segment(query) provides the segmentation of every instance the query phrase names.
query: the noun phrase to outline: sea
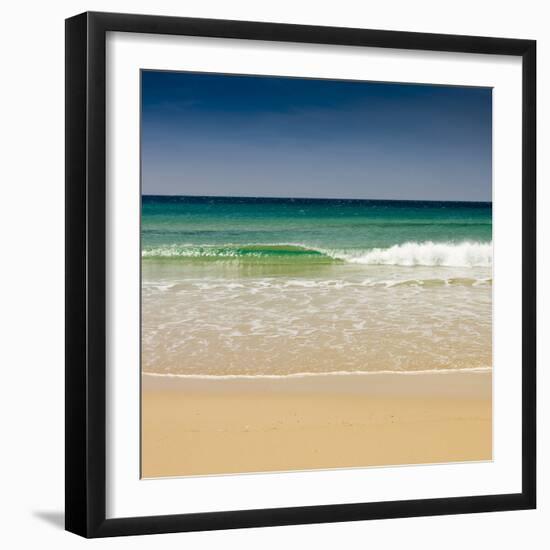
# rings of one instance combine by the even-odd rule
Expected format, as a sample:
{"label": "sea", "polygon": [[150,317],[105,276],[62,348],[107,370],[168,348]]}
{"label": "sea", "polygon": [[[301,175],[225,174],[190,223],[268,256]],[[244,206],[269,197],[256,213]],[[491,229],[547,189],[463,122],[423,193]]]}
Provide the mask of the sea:
{"label": "sea", "polygon": [[492,203],[466,202],[143,195],[142,200],[141,253],[142,373],[163,376],[235,377],[296,377],[388,372],[405,374],[459,370],[486,371],[492,367]]}

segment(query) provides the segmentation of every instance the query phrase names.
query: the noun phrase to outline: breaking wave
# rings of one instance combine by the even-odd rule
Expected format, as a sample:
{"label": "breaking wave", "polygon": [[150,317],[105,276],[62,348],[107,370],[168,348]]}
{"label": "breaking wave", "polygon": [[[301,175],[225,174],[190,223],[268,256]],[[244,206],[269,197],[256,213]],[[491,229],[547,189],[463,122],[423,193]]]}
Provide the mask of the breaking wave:
{"label": "breaking wave", "polygon": [[423,243],[409,242],[387,248],[376,248],[365,252],[337,254],[335,256],[348,262],[367,265],[425,266],[487,267],[491,267],[492,263],[492,243],[469,242],[455,243],[436,243],[428,241]]}
{"label": "breaking wave", "polygon": [[425,266],[464,267],[492,267],[492,243],[466,241],[458,243],[425,241],[423,242],[407,242],[386,248],[354,249],[337,250],[339,249],[320,248],[299,244],[248,244],[200,245],[189,244],[148,247],[142,250],[142,258],[190,259],[227,261],[232,260],[248,261],[283,262],[302,261],[320,263],[329,263],[338,262],[366,265]]}

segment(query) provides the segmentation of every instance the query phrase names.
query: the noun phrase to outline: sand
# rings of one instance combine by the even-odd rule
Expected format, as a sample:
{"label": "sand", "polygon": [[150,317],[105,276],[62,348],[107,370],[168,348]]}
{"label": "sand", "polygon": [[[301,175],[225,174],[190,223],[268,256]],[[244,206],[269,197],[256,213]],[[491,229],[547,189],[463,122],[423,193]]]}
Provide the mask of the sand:
{"label": "sand", "polygon": [[492,424],[491,373],[470,373],[408,374],[317,376],[301,378],[227,379],[210,379],[142,376],[142,477],[160,477],[357,467],[492,460]]}

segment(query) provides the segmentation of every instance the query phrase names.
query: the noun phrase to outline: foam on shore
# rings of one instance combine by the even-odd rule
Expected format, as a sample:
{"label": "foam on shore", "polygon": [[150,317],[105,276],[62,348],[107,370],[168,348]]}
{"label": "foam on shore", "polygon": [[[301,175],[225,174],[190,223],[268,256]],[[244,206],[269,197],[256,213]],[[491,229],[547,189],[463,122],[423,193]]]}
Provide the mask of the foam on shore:
{"label": "foam on shore", "polygon": [[213,392],[244,393],[254,392],[281,393],[323,393],[332,394],[347,393],[386,396],[415,396],[424,395],[468,398],[490,398],[492,393],[492,368],[454,370],[386,372],[343,372],[325,374],[307,373],[282,376],[215,376],[142,374],[142,386],[145,391],[154,390],[162,390],[205,393]]}

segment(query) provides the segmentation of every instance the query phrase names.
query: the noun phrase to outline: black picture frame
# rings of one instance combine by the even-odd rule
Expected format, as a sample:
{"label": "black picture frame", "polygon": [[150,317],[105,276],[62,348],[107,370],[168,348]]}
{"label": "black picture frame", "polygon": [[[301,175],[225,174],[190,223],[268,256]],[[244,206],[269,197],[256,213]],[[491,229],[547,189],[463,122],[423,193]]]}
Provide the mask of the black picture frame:
{"label": "black picture frame", "polygon": [[[66,19],[66,511],[66,530],[85,537],[97,537],[331,522],[528,509],[536,507],[536,127],[536,41],[530,40],[449,35],[203,19],[88,12]],[[523,70],[522,171],[522,247],[522,489],[521,493],[371,503],[347,504],[106,519],[106,197],[105,154],[106,132],[105,90],[106,84],[105,45],[108,31],[277,41],[505,55],[521,57]]]}

